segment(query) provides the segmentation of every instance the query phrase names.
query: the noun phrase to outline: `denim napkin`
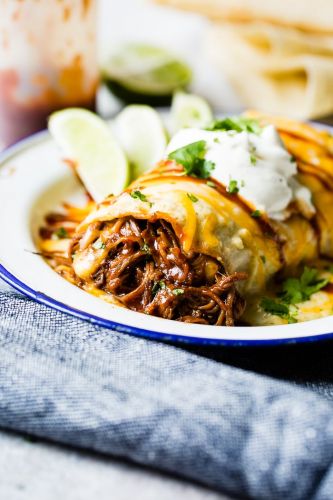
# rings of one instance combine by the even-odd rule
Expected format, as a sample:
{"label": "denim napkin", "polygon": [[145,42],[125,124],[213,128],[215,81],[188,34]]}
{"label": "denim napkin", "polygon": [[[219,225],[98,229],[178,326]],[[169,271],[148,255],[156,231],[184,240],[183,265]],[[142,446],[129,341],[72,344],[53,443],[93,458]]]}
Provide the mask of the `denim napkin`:
{"label": "denim napkin", "polygon": [[[7,288],[0,288],[0,426],[124,458],[197,481],[237,497],[268,500],[281,499],[312,499],[321,500],[333,498],[333,403],[310,390],[302,388],[210,359],[207,351],[196,353],[184,349],[111,331],[71,317],[36,303]],[[223,356],[227,351],[215,348]],[[235,364],[235,348],[231,360]]]}

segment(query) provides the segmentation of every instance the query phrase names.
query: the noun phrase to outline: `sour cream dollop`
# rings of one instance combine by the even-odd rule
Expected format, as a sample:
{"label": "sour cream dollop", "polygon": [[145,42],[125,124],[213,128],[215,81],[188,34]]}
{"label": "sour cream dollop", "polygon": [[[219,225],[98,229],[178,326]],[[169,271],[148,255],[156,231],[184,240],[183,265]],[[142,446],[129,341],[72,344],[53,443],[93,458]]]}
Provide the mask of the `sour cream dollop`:
{"label": "sour cream dollop", "polygon": [[218,131],[209,131],[198,129],[182,129],[172,138],[167,148],[167,154],[195,142],[202,140],[206,142],[206,148],[205,159],[215,163],[215,168],[210,175],[228,188],[231,181],[236,181],[239,195],[251,204],[255,209],[266,213],[271,219],[280,220],[286,219],[288,215],[287,208],[291,202],[296,201],[306,205],[309,213],[315,213],[315,209],[311,201],[311,193],[309,189],[298,182],[296,178],[297,166],[292,157],[284,147],[274,125],[267,125],[258,135],[250,132]]}

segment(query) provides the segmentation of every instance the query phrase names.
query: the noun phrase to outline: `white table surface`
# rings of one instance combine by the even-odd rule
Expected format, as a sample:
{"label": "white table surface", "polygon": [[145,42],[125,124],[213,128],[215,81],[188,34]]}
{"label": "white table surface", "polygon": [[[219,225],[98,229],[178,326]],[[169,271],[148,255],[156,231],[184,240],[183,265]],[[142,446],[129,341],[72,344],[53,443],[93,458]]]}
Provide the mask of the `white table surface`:
{"label": "white table surface", "polygon": [[112,459],[78,451],[43,442],[31,442],[20,436],[0,431],[0,500],[179,500],[227,500],[225,497],[201,487],[128,464],[116,461]]}
{"label": "white table surface", "polygon": [[[0,500],[173,500],[227,500],[227,497],[190,483],[113,459],[40,441],[30,441],[25,437],[4,431],[0,432]],[[101,4],[99,21],[100,45],[100,59],[104,59],[111,48],[127,40],[145,41],[167,47],[177,53],[190,63],[194,71],[193,91],[208,97],[213,105],[218,109],[227,112],[238,108],[237,100],[221,75],[217,74],[207,61],[202,57],[202,45],[208,25],[207,21],[194,15],[175,12],[171,9],[154,6],[147,0],[100,0]]]}

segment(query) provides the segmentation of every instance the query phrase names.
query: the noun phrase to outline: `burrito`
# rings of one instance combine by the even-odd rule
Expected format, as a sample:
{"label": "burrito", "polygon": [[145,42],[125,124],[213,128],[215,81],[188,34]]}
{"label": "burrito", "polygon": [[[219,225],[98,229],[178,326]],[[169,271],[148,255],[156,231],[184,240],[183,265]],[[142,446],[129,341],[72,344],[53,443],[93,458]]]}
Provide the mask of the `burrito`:
{"label": "burrito", "polygon": [[242,321],[247,302],[264,294],[276,276],[296,275],[301,267],[320,258],[333,258],[333,159],[333,139],[329,134],[296,122],[253,114],[249,118],[237,117],[218,120],[207,130],[183,129],[173,137],[164,157],[156,167],[135,181],[119,196],[111,195],[93,209],[77,227],[72,238],[69,251],[73,275],[79,285],[93,293],[116,298],[123,306],[142,313],[185,322],[231,326]]}

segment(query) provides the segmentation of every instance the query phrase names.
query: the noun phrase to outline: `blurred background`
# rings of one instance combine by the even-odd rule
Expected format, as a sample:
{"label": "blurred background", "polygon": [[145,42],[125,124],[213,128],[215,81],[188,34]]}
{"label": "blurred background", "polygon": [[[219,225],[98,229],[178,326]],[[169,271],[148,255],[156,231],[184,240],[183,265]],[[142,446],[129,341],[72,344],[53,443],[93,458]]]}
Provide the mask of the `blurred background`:
{"label": "blurred background", "polygon": [[[195,12],[186,11],[167,5],[160,5],[151,0],[124,0],[120,3],[116,0],[100,0],[99,25],[101,29],[99,35],[99,59],[102,67],[106,66],[111,54],[124,44],[129,42],[149,44],[164,48],[189,65],[194,75],[188,89],[204,97],[217,109],[227,112],[237,112],[242,106],[240,101],[224,74],[216,66],[207,53],[206,42],[212,27],[210,19]],[[103,102],[105,108],[106,99]]]}
{"label": "blurred background", "polygon": [[112,48],[124,41],[144,41],[167,48],[189,63],[194,73],[191,90],[207,98],[216,109],[225,112],[237,111],[243,107],[255,107],[265,111],[290,115],[299,118],[311,118],[331,114],[333,109],[333,2],[329,0],[292,0],[158,0],[154,3],[146,0],[125,0],[121,2],[104,0],[101,5],[102,25],[101,58]]}
{"label": "blurred background", "polygon": [[60,2],[42,2],[38,0],[0,0],[0,145],[5,146],[45,126],[47,116],[55,109],[71,106],[94,108],[96,91],[101,77],[105,85],[103,89],[98,91],[97,109],[104,116],[112,115],[125,103],[142,102],[158,106],[168,105],[175,90],[182,88],[206,98],[216,112],[236,113],[245,108],[254,108],[271,113],[278,113],[302,119],[325,117],[333,113],[333,0],[194,0],[66,0]]}

